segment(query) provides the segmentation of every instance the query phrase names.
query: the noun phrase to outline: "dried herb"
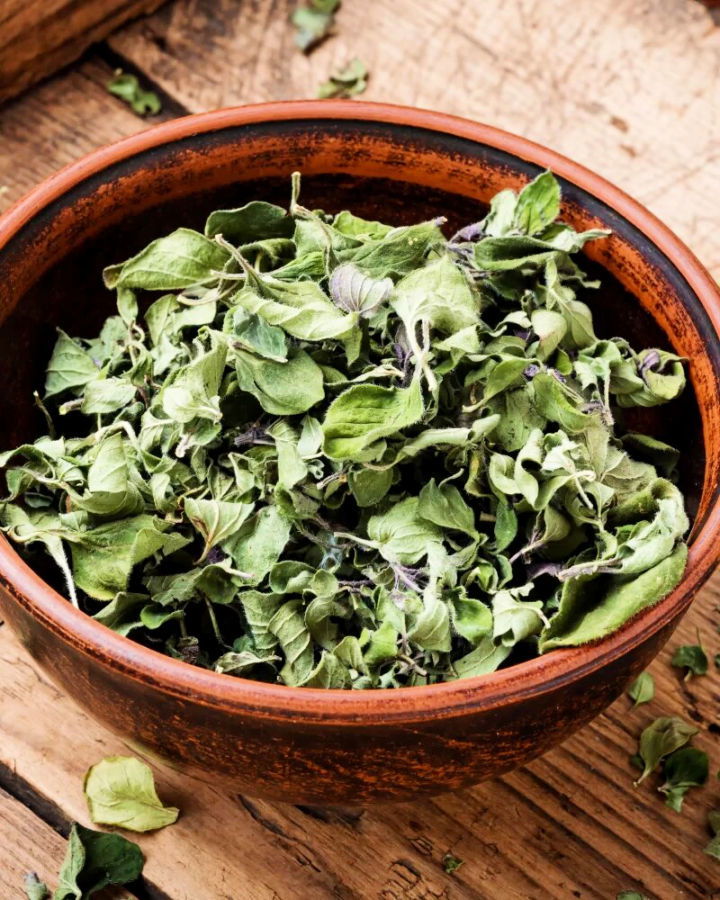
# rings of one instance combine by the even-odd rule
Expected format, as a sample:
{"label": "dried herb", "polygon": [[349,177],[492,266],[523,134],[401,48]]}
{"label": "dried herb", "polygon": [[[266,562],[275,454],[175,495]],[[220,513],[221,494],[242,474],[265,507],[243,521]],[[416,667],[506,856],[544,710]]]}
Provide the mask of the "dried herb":
{"label": "dried herb", "polygon": [[345,66],[334,71],[326,82],[319,86],[317,96],[322,99],[334,97],[339,98],[350,98],[364,92],[367,86],[368,70],[365,64],[360,59],[356,58]]}
{"label": "dried herb", "polygon": [[650,773],[654,771],[663,759],[689,742],[692,737],[698,733],[698,729],[686,723],[678,717],[659,717],[645,728],[640,737],[638,756],[643,768],[642,773],[635,784],[642,782]]}
{"label": "dried herb", "polygon": [[720,810],[713,810],[708,812],[708,824],[710,829],[713,834],[712,838],[704,848],[703,852],[720,860]]}
{"label": "dried herb", "polygon": [[[665,350],[633,350],[623,337],[596,337],[590,301],[594,287],[572,255],[605,232],[578,232],[557,220],[561,192],[548,172],[517,194],[506,190],[495,196],[487,216],[446,238],[441,218],[399,228],[343,211],[334,216],[299,205],[299,176],[293,178],[290,211],[260,200],[210,214],[203,233],[182,227],[104,271],[105,284],[117,294],[117,310],[94,339],[73,338],[61,331],[47,370],[44,406],[52,434],[2,454],[9,494],[0,507],[2,529],[36,561],[43,551],[59,571],[58,586],[72,602],[104,624],[186,662],[229,674],[301,687],[396,688],[479,675],[535,654],[601,639],[673,589],[685,570],[688,519],[672,472],[677,453],[652,437],[624,433],[615,423],[617,407],[662,405],[685,386],[681,360]],[[664,743],[644,757],[650,768],[675,748]]]}
{"label": "dried herb", "polygon": [[678,668],[684,668],[686,672],[684,677],[687,682],[693,675],[706,675],[708,668],[708,660],[705,651],[699,643],[698,645],[686,645],[680,646],[675,650],[671,659],[671,665]]}
{"label": "dried herb", "polygon": [[107,84],[107,90],[127,103],[138,116],[156,115],[162,110],[162,104],[157,94],[142,88],[137,77],[118,69],[111,80]]}
{"label": "dried herb", "polygon": [[666,795],[666,805],[677,812],[681,812],[684,796],[691,787],[702,786],[707,780],[709,768],[708,755],[703,751],[693,747],[684,747],[677,750],[665,759],[663,767],[665,782],[658,789]]}
{"label": "dried herb", "polygon": [[464,864],[463,860],[453,855],[453,854],[449,852],[444,855],[442,861],[443,869],[448,874],[452,874]]}
{"label": "dried herb", "polygon": [[[70,834],[65,858],[60,869],[58,885],[53,895],[53,900],[88,900],[105,887],[128,885],[140,877],[144,863],[142,852],[136,844],[116,834],[109,834],[88,829],[78,824],[74,824]],[[28,874],[25,883],[25,890],[28,900],[45,900],[51,896],[48,887],[33,874]]]}
{"label": "dried herb", "polygon": [[310,0],[306,4],[295,9],[290,17],[295,29],[295,43],[303,52],[308,53],[326,38],[331,33],[334,23],[334,16],[340,4],[340,0]]}
{"label": "dried herb", "polygon": [[629,687],[627,691],[628,696],[633,700],[635,706],[649,702],[654,698],[655,690],[654,680],[652,676],[649,672],[642,672]]}
{"label": "dried herb", "polygon": [[91,818],[97,824],[111,825],[137,832],[144,832],[162,828],[176,821],[179,813],[178,809],[164,806],[157,795],[152,772],[148,765],[135,758],[114,756],[106,758],[89,769],[85,777],[84,790]]}
{"label": "dried herb", "polygon": [[651,900],[647,896],[636,891],[630,890],[622,891],[616,895],[616,900]]}
{"label": "dried herb", "polygon": [[25,878],[25,893],[28,900],[47,900],[50,896],[50,891],[46,884],[40,881],[38,877],[35,873],[28,873]]}

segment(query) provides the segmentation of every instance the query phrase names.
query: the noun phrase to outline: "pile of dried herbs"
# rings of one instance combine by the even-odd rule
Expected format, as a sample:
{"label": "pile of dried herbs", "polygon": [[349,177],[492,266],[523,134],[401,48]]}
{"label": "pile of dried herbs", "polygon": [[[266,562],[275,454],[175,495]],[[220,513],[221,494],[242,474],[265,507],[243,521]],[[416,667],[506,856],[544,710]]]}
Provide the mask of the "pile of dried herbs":
{"label": "pile of dried herbs", "polygon": [[60,335],[49,365],[45,389],[48,419],[65,422],[65,429],[4,454],[9,494],[1,509],[3,530],[22,545],[40,544],[62,570],[69,599],[108,627],[184,660],[223,672],[292,685],[365,688],[417,685],[485,673],[533,654],[599,639],[672,590],[684,573],[688,519],[672,478],[677,452],[647,435],[621,434],[613,427],[616,407],[653,406],[676,398],[686,382],[679,358],[661,349],[633,350],[624,338],[598,339],[587,303],[593,287],[571,256],[604,231],[579,233],[557,220],[561,192],[552,174],[544,173],[517,195],[507,189],[496,196],[486,218],[446,238],[441,219],[398,228],[343,212],[334,216],[305,209],[298,202],[299,176],[294,177],[290,211],[260,201],[210,214],[203,233],[181,228],[104,272],[106,285],[117,292],[117,311],[93,340]]}

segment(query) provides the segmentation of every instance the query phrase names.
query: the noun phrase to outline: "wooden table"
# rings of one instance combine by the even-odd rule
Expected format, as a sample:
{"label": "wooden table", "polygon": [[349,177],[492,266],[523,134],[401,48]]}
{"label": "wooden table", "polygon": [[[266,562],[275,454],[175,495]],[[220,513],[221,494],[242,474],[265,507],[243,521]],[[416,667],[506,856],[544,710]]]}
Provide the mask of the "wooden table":
{"label": "wooden table", "polygon": [[[336,35],[307,59],[294,49],[287,17],[294,0],[178,0],[115,34],[65,71],[0,110],[0,208],[5,207],[49,173],[93,148],[147,126],[103,88],[115,66],[140,73],[164,98],[164,117],[254,101],[312,96],[329,69],[358,54],[373,72],[367,98],[425,106],[480,119],[545,143],[601,172],[647,204],[687,241],[715,275],[720,273],[720,30],[706,9],[692,0],[388,0],[344,1]],[[652,666],[658,693],[652,704],[632,710],[626,697],[559,749],[497,782],[419,804],[371,809],[362,814],[293,807],[239,797],[157,765],[161,796],[183,810],[177,825],[139,840],[148,859],[138,897],[183,900],[314,900],[318,898],[489,898],[613,898],[621,890],[636,889],[657,900],[720,896],[720,863],[703,854],[706,811],[720,803],[717,709],[720,673],[683,683],[668,663],[671,647],[701,638],[711,655],[720,650],[717,630],[720,577],[700,594],[670,646]],[[81,790],[84,771],[105,755],[127,752],[121,741],[90,720],[38,672],[6,628],[1,628],[0,644],[0,899],[20,898],[23,873],[34,869],[53,885],[71,820],[89,824]],[[628,759],[640,730],[652,717],[681,714],[703,729],[695,744],[709,751],[714,779],[704,790],[691,793],[682,816],[667,809],[651,784],[634,790]],[[448,850],[465,862],[452,876],[444,873],[441,860]]]}

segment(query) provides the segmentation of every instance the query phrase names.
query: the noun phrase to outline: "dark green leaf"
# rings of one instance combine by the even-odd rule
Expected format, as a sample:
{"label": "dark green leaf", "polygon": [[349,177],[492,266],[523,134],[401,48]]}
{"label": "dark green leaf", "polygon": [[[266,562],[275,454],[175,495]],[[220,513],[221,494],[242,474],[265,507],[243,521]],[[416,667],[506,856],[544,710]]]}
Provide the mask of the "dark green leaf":
{"label": "dark green leaf", "polygon": [[643,763],[643,771],[635,784],[642,782],[649,774],[655,770],[663,759],[686,744],[694,735],[698,733],[698,729],[686,723],[678,717],[660,717],[655,720],[643,730],[639,742],[639,754]]}
{"label": "dark green leaf", "polygon": [[708,668],[708,660],[704,649],[699,645],[684,645],[676,648],[671,659],[671,665],[676,667],[685,669],[685,680],[689,680],[694,675],[706,675]]}
{"label": "dark green leaf", "polygon": [[114,76],[107,84],[107,91],[125,101],[138,116],[157,115],[162,109],[161,101],[156,93],[143,89],[140,85],[138,78],[134,75],[117,70]]}
{"label": "dark green leaf", "polygon": [[678,813],[682,811],[683,800],[688,790],[692,787],[702,786],[707,780],[709,768],[708,756],[704,751],[691,747],[683,747],[674,752],[665,759],[663,767],[664,783],[658,789],[666,795],[666,805]]}

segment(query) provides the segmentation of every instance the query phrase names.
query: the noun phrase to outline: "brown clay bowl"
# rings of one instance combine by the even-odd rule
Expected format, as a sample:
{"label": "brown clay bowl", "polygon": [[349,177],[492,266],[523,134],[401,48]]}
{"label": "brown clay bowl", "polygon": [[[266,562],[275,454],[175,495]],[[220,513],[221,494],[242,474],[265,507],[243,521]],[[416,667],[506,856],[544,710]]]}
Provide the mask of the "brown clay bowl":
{"label": "brown clay bowl", "polygon": [[210,209],[237,205],[254,197],[286,202],[290,172],[304,172],[303,202],[334,211],[348,206],[362,215],[403,223],[445,213],[453,224],[478,219],[483,204],[502,187],[518,187],[547,166],[562,179],[565,218],[578,228],[610,227],[614,236],[588,245],[587,267],[603,271],[604,288],[593,302],[601,334],[621,333],[644,347],[659,342],[688,358],[691,387],[680,403],[661,413],[645,411],[639,424],[683,449],[681,480],[694,520],[688,571],[678,590],[604,641],[574,650],[558,651],[487,676],[446,684],[389,691],[343,692],[269,685],[197,669],[119,636],[77,611],[36,574],[4,539],[0,539],[0,610],[27,649],[53,679],[95,717],[128,740],[183,767],[232,782],[243,791],[293,802],[328,803],[403,800],[466,786],[515,768],[554,746],[606,708],[659,651],[714,566],[720,547],[719,469],[720,465],[720,303],[716,286],[687,248],[645,209],[602,178],[547,149],[489,127],[439,114],[383,105],[326,101],[272,104],[219,111],[172,121],[93,153],[42,183],[0,221],[0,362],[4,387],[0,401],[3,449],[42,432],[29,398],[40,384],[57,326],[89,336],[111,309],[112,297],[101,285],[101,266],[130,256],[152,238],[182,224],[197,226]]}

